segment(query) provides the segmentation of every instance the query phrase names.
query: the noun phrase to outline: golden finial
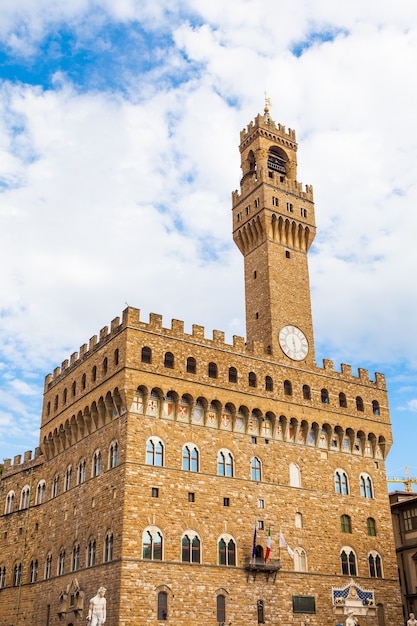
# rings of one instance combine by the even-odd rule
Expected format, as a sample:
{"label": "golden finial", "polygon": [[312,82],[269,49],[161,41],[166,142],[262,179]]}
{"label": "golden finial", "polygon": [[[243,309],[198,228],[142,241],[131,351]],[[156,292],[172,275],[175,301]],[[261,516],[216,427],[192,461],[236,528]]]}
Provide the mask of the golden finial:
{"label": "golden finial", "polygon": [[272,105],[271,99],[268,96],[267,98],[267,93],[265,90],[265,101],[264,112],[265,114],[269,113],[269,109]]}

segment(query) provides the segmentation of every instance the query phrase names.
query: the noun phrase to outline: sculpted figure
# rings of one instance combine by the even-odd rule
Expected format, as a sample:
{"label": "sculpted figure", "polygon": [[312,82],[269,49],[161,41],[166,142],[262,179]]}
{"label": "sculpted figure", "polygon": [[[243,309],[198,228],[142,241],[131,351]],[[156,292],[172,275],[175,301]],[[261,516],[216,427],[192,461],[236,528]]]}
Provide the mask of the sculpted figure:
{"label": "sculpted figure", "polygon": [[407,626],[417,626],[417,621],[415,618],[415,617],[414,613],[410,613],[409,616],[409,618],[407,622]]}
{"label": "sculpted figure", "polygon": [[358,621],[354,616],[354,615],[353,611],[349,611],[348,614],[348,616],[345,623],[345,626],[356,626],[358,625]]}
{"label": "sculpted figure", "polygon": [[89,626],[100,626],[105,623],[106,619],[106,600],[104,596],[106,592],[106,587],[100,587],[97,592],[96,596],[95,596],[90,600],[88,613],[87,620],[89,622]]}

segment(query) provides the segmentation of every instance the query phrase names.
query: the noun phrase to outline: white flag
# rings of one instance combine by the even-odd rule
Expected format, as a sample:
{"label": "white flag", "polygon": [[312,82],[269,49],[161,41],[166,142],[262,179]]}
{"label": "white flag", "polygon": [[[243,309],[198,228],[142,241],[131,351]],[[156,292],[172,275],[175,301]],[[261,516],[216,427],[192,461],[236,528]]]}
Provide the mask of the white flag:
{"label": "white flag", "polygon": [[287,543],[281,531],[280,534],[280,547],[288,548],[287,549],[288,553],[291,558],[294,558],[294,552]]}

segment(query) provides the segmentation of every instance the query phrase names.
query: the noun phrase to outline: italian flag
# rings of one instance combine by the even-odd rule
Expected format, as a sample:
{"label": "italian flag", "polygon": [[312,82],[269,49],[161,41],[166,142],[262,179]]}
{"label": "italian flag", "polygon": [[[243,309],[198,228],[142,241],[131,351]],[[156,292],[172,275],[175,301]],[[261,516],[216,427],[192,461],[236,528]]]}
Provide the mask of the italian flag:
{"label": "italian flag", "polygon": [[268,529],[268,535],[266,548],[265,559],[264,558],[265,562],[266,563],[270,555],[271,549],[271,537],[270,526]]}

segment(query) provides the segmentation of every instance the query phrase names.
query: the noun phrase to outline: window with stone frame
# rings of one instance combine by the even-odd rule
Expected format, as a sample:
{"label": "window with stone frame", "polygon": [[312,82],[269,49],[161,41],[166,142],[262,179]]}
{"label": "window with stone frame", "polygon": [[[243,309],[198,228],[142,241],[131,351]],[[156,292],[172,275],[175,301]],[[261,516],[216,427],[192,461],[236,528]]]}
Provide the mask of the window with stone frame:
{"label": "window with stone frame", "polygon": [[154,527],[150,527],[144,530],[142,541],[142,558],[144,559],[161,561],[163,558],[163,537],[161,532],[158,528]]}
{"label": "window with stone frame", "polygon": [[341,469],[336,469],[334,476],[335,490],[337,494],[345,495],[349,495],[349,484],[348,477],[345,471]]}
{"label": "window with stone frame", "polygon": [[162,467],[164,463],[164,447],[162,442],[159,438],[155,437],[150,437],[146,445],[146,464],[155,466]]}
{"label": "window with stone frame", "polygon": [[216,621],[220,624],[225,624],[226,620],[226,599],[225,595],[221,594],[219,594],[216,598]]}
{"label": "window with stone frame", "polygon": [[114,542],[113,533],[109,531],[106,535],[104,547],[104,562],[109,562],[113,560],[113,550]]}
{"label": "window with stone frame", "polygon": [[187,471],[198,472],[199,470],[199,452],[196,446],[192,444],[187,444],[183,446],[182,455],[182,469]]}
{"label": "window with stone frame", "polygon": [[375,536],[377,535],[376,528],[376,523],[374,518],[370,517],[368,517],[366,521],[367,529],[367,534],[370,536]]}
{"label": "window with stone frame", "polygon": [[341,532],[344,533],[352,533],[351,517],[350,516],[346,514],[342,514],[340,518],[341,528]]}
{"label": "window with stone frame", "polygon": [[382,569],[382,563],[380,555],[374,550],[370,552],[368,557],[369,573],[370,576],[376,578],[383,578]]}
{"label": "window with stone frame", "polygon": [[37,581],[38,575],[38,561],[36,560],[32,560],[30,564],[30,583],[34,583]]}
{"label": "window with stone frame", "polygon": [[221,537],[218,543],[218,561],[219,565],[234,566],[236,565],[236,545],[233,539],[226,536]]}
{"label": "window with stone frame", "polygon": [[188,531],[182,536],[181,547],[181,561],[189,563],[201,563],[201,543],[200,539],[197,534],[192,531]]}
{"label": "window with stone frame", "polygon": [[219,476],[233,477],[234,473],[234,461],[231,452],[226,449],[219,450],[217,461],[218,472],[217,472]]}
{"label": "window with stone frame", "polygon": [[347,546],[342,549],[340,554],[341,566],[341,572],[343,575],[356,576],[357,574],[356,560],[356,556],[354,552],[351,547]]}
{"label": "window with stone frame", "polygon": [[372,499],[374,497],[372,480],[370,476],[366,473],[362,473],[360,476],[360,495],[363,497]]}
{"label": "window with stone frame", "polygon": [[167,592],[163,591],[159,591],[157,598],[157,612],[159,621],[164,621],[168,619],[168,596]]}
{"label": "window with stone frame", "polygon": [[259,458],[254,456],[251,460],[251,480],[256,481],[260,481],[262,476],[261,471],[261,462]]}
{"label": "window with stone frame", "polygon": [[109,452],[109,469],[111,469],[117,467],[118,463],[118,443],[117,441],[113,441],[110,445]]}

